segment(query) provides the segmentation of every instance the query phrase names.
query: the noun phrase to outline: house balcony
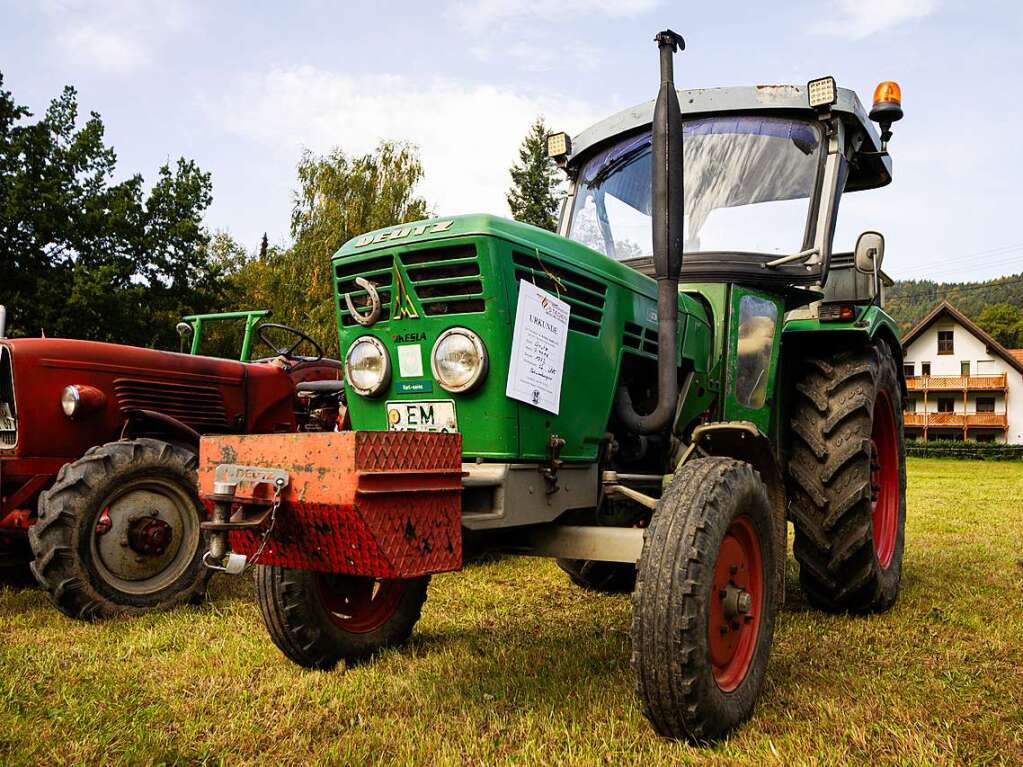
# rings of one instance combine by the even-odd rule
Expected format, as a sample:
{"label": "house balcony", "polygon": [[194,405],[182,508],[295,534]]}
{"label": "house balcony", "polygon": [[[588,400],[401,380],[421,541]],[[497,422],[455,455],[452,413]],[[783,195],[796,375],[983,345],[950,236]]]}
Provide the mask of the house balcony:
{"label": "house balcony", "polygon": [[968,390],[983,391],[1008,391],[1007,375],[1003,373],[994,375],[952,376],[915,376],[906,378],[907,387],[910,392],[937,391],[964,391]]}
{"label": "house balcony", "polygon": [[908,428],[955,428],[959,429],[982,428],[1008,430],[1007,415],[1003,413],[928,412],[930,413],[904,412],[904,426]]}

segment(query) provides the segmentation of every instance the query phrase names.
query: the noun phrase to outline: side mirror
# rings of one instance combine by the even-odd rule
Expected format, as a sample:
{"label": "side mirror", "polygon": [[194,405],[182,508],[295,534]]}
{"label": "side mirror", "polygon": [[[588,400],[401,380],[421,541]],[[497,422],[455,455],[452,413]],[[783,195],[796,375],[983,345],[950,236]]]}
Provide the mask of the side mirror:
{"label": "side mirror", "polygon": [[855,249],[855,267],[857,271],[866,274],[873,274],[880,271],[884,253],[884,236],[878,232],[872,231],[866,231],[859,236]]}

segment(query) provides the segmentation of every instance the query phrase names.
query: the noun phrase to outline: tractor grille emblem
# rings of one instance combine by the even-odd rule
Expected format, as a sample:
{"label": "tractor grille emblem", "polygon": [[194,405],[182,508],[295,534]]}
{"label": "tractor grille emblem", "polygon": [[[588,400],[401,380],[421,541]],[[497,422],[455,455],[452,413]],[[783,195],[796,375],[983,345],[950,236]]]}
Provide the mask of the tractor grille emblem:
{"label": "tractor grille emblem", "polygon": [[391,314],[392,318],[399,319],[407,318],[410,319],[418,319],[419,315],[409,289],[406,284],[400,268],[396,264],[394,271],[394,302]]}

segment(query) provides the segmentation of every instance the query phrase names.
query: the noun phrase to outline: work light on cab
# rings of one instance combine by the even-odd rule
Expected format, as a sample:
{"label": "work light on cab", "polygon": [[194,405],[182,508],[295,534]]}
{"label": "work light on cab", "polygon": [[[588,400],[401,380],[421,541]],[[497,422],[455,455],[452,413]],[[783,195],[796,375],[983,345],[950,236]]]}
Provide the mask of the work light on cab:
{"label": "work light on cab", "polygon": [[465,328],[452,328],[441,334],[434,345],[431,355],[431,368],[435,379],[446,390],[453,393],[463,393],[471,391],[481,383],[487,371],[488,365],[487,352],[480,337],[472,331]]}
{"label": "work light on cab", "polygon": [[548,134],[546,149],[548,157],[553,160],[560,166],[564,166],[572,151],[571,144],[571,140],[568,134],[563,132]]}
{"label": "work light on cab", "polygon": [[346,356],[345,374],[349,385],[359,394],[366,397],[373,397],[385,390],[390,380],[390,361],[385,346],[374,336],[363,336],[352,343]]}
{"label": "work light on cab", "polygon": [[807,94],[809,106],[814,109],[825,112],[829,111],[831,106],[837,102],[837,89],[836,82],[833,76],[827,76],[808,81],[807,86]]}

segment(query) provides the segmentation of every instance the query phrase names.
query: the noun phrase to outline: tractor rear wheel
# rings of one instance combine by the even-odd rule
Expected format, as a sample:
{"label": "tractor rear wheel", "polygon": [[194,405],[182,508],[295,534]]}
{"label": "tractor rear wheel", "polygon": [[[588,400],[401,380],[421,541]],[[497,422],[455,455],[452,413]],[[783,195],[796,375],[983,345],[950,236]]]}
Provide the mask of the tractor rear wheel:
{"label": "tractor rear wheel", "polygon": [[773,583],[776,555],[771,506],[764,483],[749,464],[732,459],[715,457],[693,460],[679,469],[661,498],[646,531],[633,600],[632,661],[644,713],[660,736],[700,743],[721,738],[751,715],[763,683],[772,642],[777,589]]}
{"label": "tractor rear wheel", "polygon": [[52,488],[40,495],[38,520],[28,531],[34,558],[30,569],[59,609],[70,617],[89,620],[165,608],[202,598],[211,573],[200,561],[206,544],[199,525],[206,515],[197,491],[197,456],[189,449],[157,440],[140,438],[93,447],[80,459],[62,467]]}
{"label": "tractor rear wheel", "polygon": [[331,669],[340,661],[354,661],[366,658],[381,648],[400,644],[409,639],[426,600],[430,576],[407,579],[380,579],[323,573],[270,566],[258,566],[255,575],[258,602],[264,622],[273,642],[289,659],[306,668]]}
{"label": "tractor rear wheel", "polygon": [[569,577],[574,584],[587,590],[608,594],[621,594],[630,593],[634,590],[636,578],[636,566],[629,564],[589,560],[557,559],[557,564]]}
{"label": "tractor rear wheel", "polygon": [[810,358],[796,387],[797,401],[791,425],[793,445],[788,467],[790,514],[795,526],[794,554],[800,566],[800,583],[810,604],[831,612],[880,613],[895,604],[900,584],[904,541],[906,479],[901,389],[895,360],[887,344],[881,342],[866,348],[841,351],[833,356]]}

